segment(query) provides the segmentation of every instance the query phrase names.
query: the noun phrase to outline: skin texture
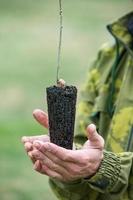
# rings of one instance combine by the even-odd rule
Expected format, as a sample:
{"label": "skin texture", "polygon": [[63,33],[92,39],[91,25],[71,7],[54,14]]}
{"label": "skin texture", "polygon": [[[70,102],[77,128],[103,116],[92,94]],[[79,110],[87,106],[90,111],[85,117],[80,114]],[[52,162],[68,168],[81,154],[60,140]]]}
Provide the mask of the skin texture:
{"label": "skin texture", "polygon": [[[50,143],[49,136],[47,135],[35,136],[31,137],[25,136],[22,139],[25,149],[30,159],[32,160],[33,164],[33,168],[38,172],[42,174],[44,174],[52,178],[65,182],[69,182],[77,180],[81,178],[88,178],[94,175],[97,171],[100,165],[103,158],[103,154],[104,142],[103,138],[97,133],[96,128],[94,124],[90,124],[87,128],[87,132],[86,130],[88,140],[86,141],[81,150],[68,150],[58,146],[52,143]],[[43,112],[42,110],[36,109],[33,113],[34,118],[43,126],[48,129],[48,117],[47,113]]]}

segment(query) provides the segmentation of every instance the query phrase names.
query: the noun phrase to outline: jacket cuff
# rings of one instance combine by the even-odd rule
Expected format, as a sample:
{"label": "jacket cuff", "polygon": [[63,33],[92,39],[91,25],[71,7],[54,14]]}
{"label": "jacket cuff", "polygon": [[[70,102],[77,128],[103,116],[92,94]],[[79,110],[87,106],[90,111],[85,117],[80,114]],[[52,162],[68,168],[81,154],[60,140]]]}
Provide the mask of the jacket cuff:
{"label": "jacket cuff", "polygon": [[116,154],[111,152],[104,151],[104,157],[101,163],[101,165],[98,171],[94,176],[89,179],[88,180],[89,185],[94,189],[100,192],[104,192],[111,191],[111,188],[113,188],[117,181],[118,180],[121,169],[121,163],[119,155]]}

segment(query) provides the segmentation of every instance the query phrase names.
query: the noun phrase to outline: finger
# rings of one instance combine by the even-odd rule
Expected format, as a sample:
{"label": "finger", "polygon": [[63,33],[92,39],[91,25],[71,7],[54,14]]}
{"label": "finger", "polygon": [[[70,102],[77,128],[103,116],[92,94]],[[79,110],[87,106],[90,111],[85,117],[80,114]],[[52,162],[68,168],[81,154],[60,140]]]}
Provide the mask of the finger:
{"label": "finger", "polygon": [[53,171],[50,169],[45,165],[42,166],[42,171],[48,176],[54,179],[56,179],[62,181],[63,181],[63,176],[62,178],[61,174],[57,173],[54,171]]}
{"label": "finger", "polygon": [[102,136],[99,135],[96,129],[96,126],[94,124],[90,124],[87,128],[87,136],[92,146],[94,146],[94,147],[103,149],[104,145],[104,138],[103,140]]}
{"label": "finger", "polygon": [[55,163],[47,157],[42,161],[43,163],[43,164],[47,166],[47,167],[53,171],[55,171],[57,173],[63,174],[63,175],[67,174],[68,175],[66,171],[64,170],[66,169],[62,169],[64,168]]}
{"label": "finger", "polygon": [[33,145],[31,143],[27,142],[24,144],[24,147],[26,151],[28,156],[32,162],[33,163],[35,163],[36,159],[32,157],[31,153],[33,149]]}
{"label": "finger", "polygon": [[[52,170],[45,165],[43,163],[39,172],[48,176],[54,179],[56,179],[62,181],[63,181],[63,179],[62,175]],[[36,170],[36,169],[35,168],[35,170]]]}
{"label": "finger", "polygon": [[40,161],[39,160],[35,160],[37,161],[35,162],[33,167],[34,169],[35,170],[41,173],[42,167],[42,165]]}
{"label": "finger", "polygon": [[55,162],[54,163],[54,159],[51,159],[45,155],[41,152],[37,150],[33,150],[31,153],[33,158],[35,158],[35,159],[40,161],[50,169],[56,172],[61,174],[66,177],[70,176],[69,175],[68,172],[64,167],[59,164]]}
{"label": "finger", "polygon": [[28,152],[28,155],[33,164],[37,161],[36,160],[33,156],[31,152]]}
{"label": "finger", "polygon": [[34,159],[42,161],[46,159],[46,156],[41,152],[35,149],[31,151],[30,154]]}
{"label": "finger", "polygon": [[47,113],[46,113],[39,109],[35,109],[33,112],[33,115],[37,122],[38,122],[43,126],[46,128],[48,128],[49,124],[48,126],[48,117]]}
{"label": "finger", "polygon": [[[47,157],[46,153],[45,155],[40,151],[36,149],[35,149],[29,153],[30,157],[36,159],[34,160],[39,160],[40,161],[46,165],[50,168],[55,170],[56,171],[56,168],[60,168],[58,167],[57,166],[59,162],[54,162],[57,160],[55,158],[57,157],[53,157],[51,155],[52,159],[51,159],[48,157]],[[59,172],[60,170],[57,169]]]}
{"label": "finger", "polygon": [[38,136],[23,136],[21,140],[22,140],[23,143],[29,142],[32,143],[36,140],[37,140],[45,142],[49,142],[50,140],[48,135],[40,135]]}
{"label": "finger", "polygon": [[54,155],[52,154],[48,151],[47,150],[44,155],[44,151],[42,154],[42,151],[38,150],[37,149],[36,147],[33,148],[36,148],[36,150],[32,151],[32,153],[33,157],[34,157],[39,160],[44,161],[45,159],[49,159],[50,160],[56,164],[62,166],[62,167],[66,167],[66,162],[64,162],[60,159]]}
{"label": "finger", "polygon": [[28,142],[27,141],[24,145],[26,151],[28,152],[32,150],[33,150],[33,148],[32,143]]}
{"label": "finger", "polygon": [[34,170],[44,175],[47,175],[44,169],[43,165],[44,165],[42,161],[38,160],[34,163],[33,169],[34,167]]}
{"label": "finger", "polygon": [[41,161],[37,160],[35,164],[34,165],[34,170],[35,170],[40,173],[48,176],[52,178],[57,179],[61,181],[65,180],[64,179],[63,176],[56,172],[52,170],[48,167],[46,166],[48,165],[43,165],[45,164]]}
{"label": "finger", "polygon": [[98,139],[99,137],[97,136],[99,136],[96,130],[96,126],[94,124],[90,124],[89,126],[88,124],[87,131],[87,135],[88,139],[92,141],[93,139],[93,141]]}
{"label": "finger", "polygon": [[50,154],[54,156],[56,160],[60,162],[61,161],[80,162],[80,160],[78,154],[78,149],[77,151],[73,150],[69,150],[58,146],[52,143],[48,142],[44,143],[39,141],[35,141],[33,144],[33,146],[43,153],[44,154],[48,156],[50,156]]}
{"label": "finger", "polygon": [[[77,167],[77,165],[72,165],[69,163],[71,165],[66,167],[68,168],[65,168],[52,162],[50,159],[46,159],[41,162],[43,162],[42,167],[41,173],[44,170],[46,174],[45,167],[46,167],[53,172],[54,172],[59,175],[60,175],[60,179],[59,177],[54,177],[52,178],[56,178],[62,181],[71,181],[84,177],[86,177],[88,174],[88,172],[86,176],[86,174],[83,170],[79,170]],[[44,166],[44,169],[43,168]],[[73,168],[74,167],[76,168]]]}
{"label": "finger", "polygon": [[24,146],[26,151],[29,157],[33,164],[34,162],[35,164],[36,159],[33,158],[31,154],[31,152],[33,149],[33,145],[31,143],[27,142],[24,144]]}
{"label": "finger", "polygon": [[44,174],[46,173],[45,170],[43,172],[43,166],[44,166],[48,168],[52,171],[56,172],[56,173],[61,175],[63,178],[65,182],[65,180],[68,181],[78,179],[82,177],[87,177],[89,173],[88,169],[91,168],[88,164],[86,166],[85,163],[81,166],[70,162],[64,162],[64,167],[59,164],[54,163],[53,160],[49,159],[49,157],[43,155],[41,152],[37,151],[33,151],[32,154],[33,158],[35,156],[36,159],[40,161],[41,165],[41,167],[35,163],[36,171],[40,171],[39,172]]}

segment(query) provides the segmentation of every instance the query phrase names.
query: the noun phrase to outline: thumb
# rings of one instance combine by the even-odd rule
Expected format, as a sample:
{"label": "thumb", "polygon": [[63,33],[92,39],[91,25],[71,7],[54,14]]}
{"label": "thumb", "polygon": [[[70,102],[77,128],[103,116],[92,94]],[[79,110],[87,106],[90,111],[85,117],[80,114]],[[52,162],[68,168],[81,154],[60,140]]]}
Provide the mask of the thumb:
{"label": "thumb", "polygon": [[88,124],[87,131],[87,137],[89,141],[93,144],[102,148],[104,147],[104,140],[98,133],[96,129],[96,126],[94,124],[90,124],[89,126]]}
{"label": "thumb", "polygon": [[40,123],[38,124],[40,124],[46,128],[48,128],[49,124],[48,126],[48,117],[47,113],[46,113],[39,109],[35,109],[33,112],[33,116],[36,120],[36,121]]}
{"label": "thumb", "polygon": [[96,126],[94,124],[90,124],[89,126],[88,124],[87,131],[87,138],[90,140],[97,140],[98,134],[96,130]]}

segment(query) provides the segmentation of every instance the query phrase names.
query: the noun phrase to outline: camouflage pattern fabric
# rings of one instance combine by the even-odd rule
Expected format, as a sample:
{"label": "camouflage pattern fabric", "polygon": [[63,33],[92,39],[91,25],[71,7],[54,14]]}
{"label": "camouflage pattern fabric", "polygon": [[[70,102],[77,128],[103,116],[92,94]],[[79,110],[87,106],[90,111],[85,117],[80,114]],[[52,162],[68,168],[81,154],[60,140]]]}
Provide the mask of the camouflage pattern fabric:
{"label": "camouflage pattern fabric", "polygon": [[96,124],[99,133],[104,137],[105,141],[104,159],[103,160],[99,170],[92,178],[79,180],[72,183],[64,183],[54,180],[50,180],[50,184],[53,190],[59,199],[66,200],[133,200],[133,37],[127,26],[131,20],[133,25],[133,13],[129,13],[129,14],[121,18],[113,24],[106,26],[115,39],[115,44],[110,47],[107,43],[99,51],[97,58],[89,69],[87,81],[82,91],[82,100],[79,105],[78,109],[77,126],[75,137],[75,141],[77,144],[82,146],[86,139],[86,126],[91,122]]}

